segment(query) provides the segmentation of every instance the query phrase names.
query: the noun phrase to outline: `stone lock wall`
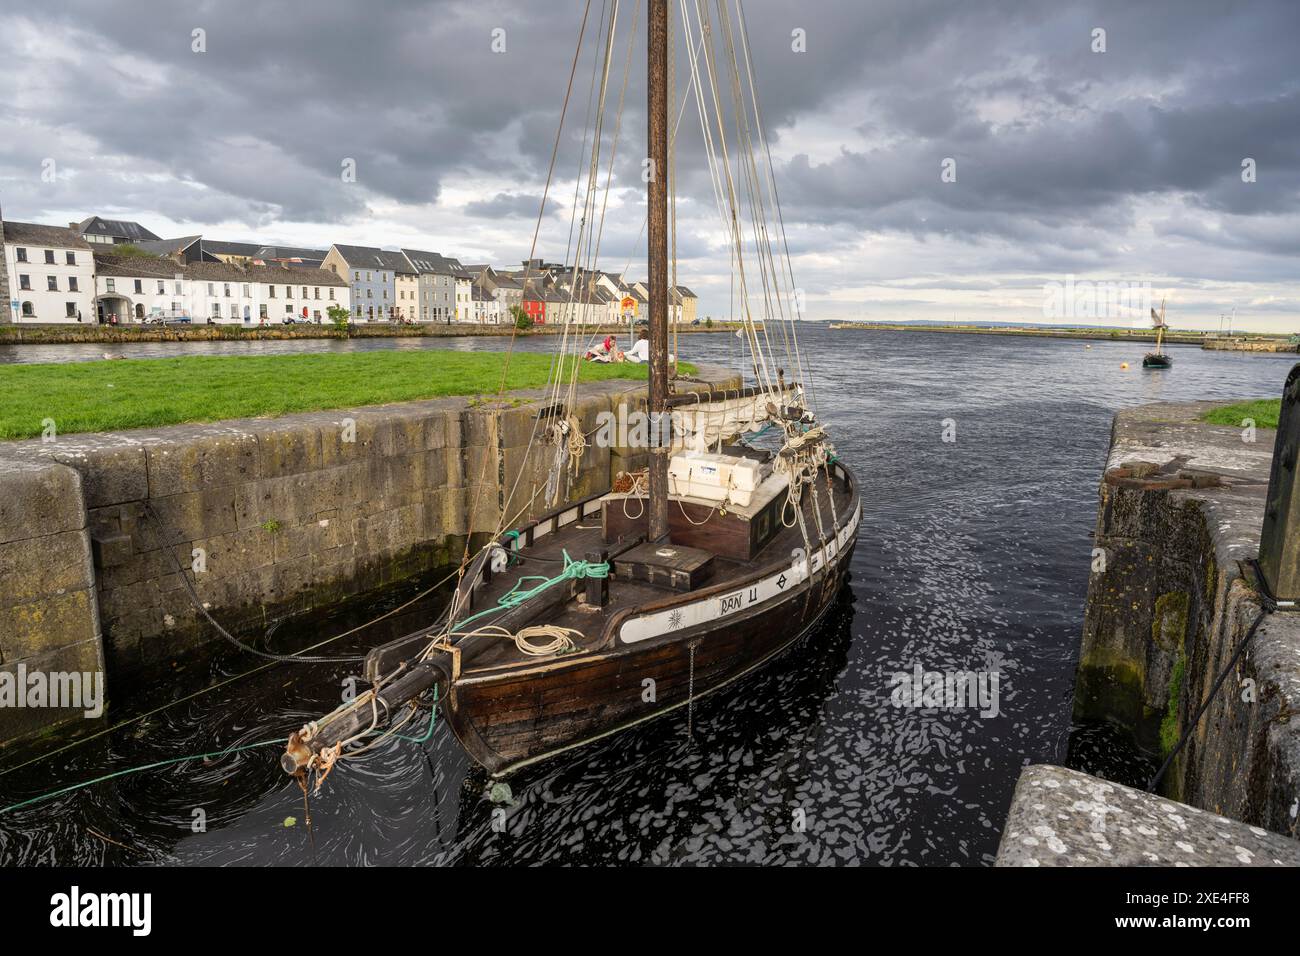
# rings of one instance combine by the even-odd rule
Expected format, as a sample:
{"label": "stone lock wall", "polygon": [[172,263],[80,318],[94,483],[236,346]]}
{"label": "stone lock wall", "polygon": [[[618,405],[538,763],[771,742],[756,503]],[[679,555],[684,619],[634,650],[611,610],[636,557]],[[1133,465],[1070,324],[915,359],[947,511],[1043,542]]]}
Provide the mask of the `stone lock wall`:
{"label": "stone lock wall", "polygon": [[[1109,720],[1128,730],[1139,744],[1164,756],[1170,753],[1247,634],[1261,607],[1246,562],[1258,553],[1274,433],[1260,428],[1254,442],[1243,443],[1241,430],[1199,422],[1210,402],[1128,409],[1116,417],[1106,475],[1102,483],[1095,543],[1105,552],[1105,566],[1090,577],[1075,695],[1075,718]],[[1266,618],[1162,782],[1162,793],[1187,803],[1295,838],[1300,797],[1300,725],[1293,717],[1300,708],[1300,614],[1280,614]]]}
{"label": "stone lock wall", "polygon": [[[459,561],[466,543],[497,531],[505,508],[508,529],[568,502],[608,490],[612,473],[627,465],[629,451],[591,442],[569,470],[555,506],[547,500],[547,482],[556,446],[545,441],[546,395],[518,391],[499,404],[457,398],[249,420],[0,444],[0,637],[0,666],[47,664],[61,654],[106,668],[111,698],[112,679],[167,660],[219,638],[196,609],[177,565],[189,572],[197,558],[204,570],[187,574],[208,611],[228,630],[258,632],[275,620]],[[570,414],[576,416],[585,435],[595,434],[602,414],[644,402],[644,390],[624,381],[584,385]],[[0,709],[0,742],[29,734],[34,726],[15,726]],[[737,386],[736,378],[723,370],[701,371],[715,385]],[[530,455],[527,449],[535,428],[539,437]]]}
{"label": "stone lock wall", "polygon": [[80,475],[74,469],[55,463],[0,460],[0,678],[9,686],[0,689],[0,740],[26,736],[83,715],[86,708],[19,707],[16,697],[6,700],[4,694],[27,694],[26,672],[92,675],[103,671],[97,599]]}

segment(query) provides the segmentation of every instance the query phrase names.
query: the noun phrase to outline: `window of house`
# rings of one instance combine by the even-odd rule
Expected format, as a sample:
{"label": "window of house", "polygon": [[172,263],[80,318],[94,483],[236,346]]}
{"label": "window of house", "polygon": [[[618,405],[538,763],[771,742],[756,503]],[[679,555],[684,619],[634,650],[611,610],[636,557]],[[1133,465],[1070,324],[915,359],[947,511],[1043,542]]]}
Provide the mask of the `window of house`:
{"label": "window of house", "polygon": [[171,314],[174,316],[179,316],[181,311],[180,304],[178,301],[171,301]]}
{"label": "window of house", "polygon": [[75,292],[79,291],[78,281],[78,277],[69,277],[68,281],[69,285],[69,291]]}
{"label": "window of house", "polygon": [[320,287],[314,287],[314,299],[318,300],[321,298],[320,291]]}
{"label": "window of house", "polygon": [[30,276],[21,274],[19,276],[19,288],[22,290],[30,290]]}
{"label": "window of house", "polygon": [[55,264],[55,259],[54,250],[45,250],[45,262],[48,264]]}
{"label": "window of house", "polygon": [[360,275],[359,271],[354,271],[354,282],[359,282],[360,280]]}
{"label": "window of house", "polygon": [[302,298],[308,298],[308,288],[304,286],[302,289]]}
{"label": "window of house", "polygon": [[361,305],[357,304],[355,308],[355,313],[358,317],[361,315],[362,309]]}
{"label": "window of house", "polygon": [[332,301],[335,300],[335,290],[331,287],[328,291],[328,299]]}
{"label": "window of house", "polygon": [[182,283],[180,280],[176,280],[174,284],[174,294],[178,295],[182,294]]}
{"label": "window of house", "polygon": [[48,291],[58,291],[58,284],[56,276],[47,276],[47,287]]}
{"label": "window of house", "polygon": [[372,281],[372,273],[368,271],[366,273],[366,280],[364,281],[368,282]]}
{"label": "window of house", "polygon": [[292,287],[287,285],[285,287],[285,298],[292,298]]}
{"label": "window of house", "polygon": [[70,251],[66,253],[66,264],[76,266],[76,257],[74,252]]}
{"label": "window of house", "polygon": [[105,282],[106,286],[106,292],[111,293],[115,293],[115,280],[112,278],[106,278]]}
{"label": "window of house", "polygon": [[244,297],[251,297],[250,284],[243,284],[242,289],[242,293]]}
{"label": "window of house", "polygon": [[29,301],[23,301],[21,308],[21,312],[24,317],[34,317],[34,311],[32,303]]}
{"label": "window of house", "polygon": [[77,308],[75,302],[65,302],[66,312],[66,317],[71,318],[77,318]]}
{"label": "window of house", "polygon": [[292,304],[285,304],[285,310],[286,314],[293,314],[293,308]]}
{"label": "window of house", "polygon": [[207,285],[207,292],[210,297],[215,294],[215,288],[213,283],[209,282]]}
{"label": "window of house", "polygon": [[165,294],[165,280],[158,279],[156,285],[156,290],[159,295]]}
{"label": "window of house", "polygon": [[212,316],[215,320],[220,318],[220,307],[218,303],[212,303]]}
{"label": "window of house", "polygon": [[232,319],[239,319],[239,306],[233,302],[230,307],[230,313]]}
{"label": "window of house", "polygon": [[372,294],[373,290],[367,288],[366,293],[366,298],[372,298],[373,296]]}
{"label": "window of house", "polygon": [[269,298],[276,298],[275,285],[270,285],[272,286],[268,286]]}
{"label": "window of house", "polygon": [[268,318],[268,307],[266,303],[259,304],[259,316],[262,320]]}
{"label": "window of house", "polygon": [[24,263],[28,261],[26,248],[16,247],[15,250],[17,262]]}
{"label": "window of house", "polygon": [[137,294],[143,294],[143,281],[140,279],[133,280],[134,284],[134,292]]}
{"label": "window of house", "polygon": [[225,298],[231,296],[231,287],[229,283],[223,283],[223,289]]}

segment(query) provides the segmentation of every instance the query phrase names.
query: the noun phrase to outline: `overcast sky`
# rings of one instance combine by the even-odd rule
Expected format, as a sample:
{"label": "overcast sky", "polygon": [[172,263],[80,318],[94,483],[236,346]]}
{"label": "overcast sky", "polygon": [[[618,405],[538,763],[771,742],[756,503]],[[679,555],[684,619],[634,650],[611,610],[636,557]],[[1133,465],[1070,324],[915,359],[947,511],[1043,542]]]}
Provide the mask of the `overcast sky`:
{"label": "overcast sky", "polygon": [[[1176,326],[1218,328],[1220,313],[1236,308],[1238,327],[1300,331],[1300,2],[984,2],[747,0],[745,8],[759,97],[769,133],[795,275],[810,318],[1044,319],[1045,284],[1065,280],[1148,283]],[[191,234],[327,247],[331,242],[412,247],[512,266],[527,255],[585,0],[433,2],[55,1],[6,10],[0,37],[0,203],[7,219],[61,223],[91,215],[136,219],[163,237]],[[702,154],[696,113],[687,111],[680,142],[679,278],[701,295],[700,314],[725,315],[730,301],[729,266]],[[640,156],[644,154],[644,27],[641,22],[602,250],[602,267],[645,274]],[[556,260],[566,247],[592,66],[583,58],[538,254]],[[625,50],[636,0],[623,0],[616,37]],[[613,1],[592,0],[589,33]],[[356,183],[340,176],[345,157],[356,161]],[[947,158],[955,160],[955,183],[940,177]],[[679,94],[686,80],[684,50],[678,50]],[[505,53],[492,50],[496,28],[504,29]],[[1254,160],[1255,182],[1242,181],[1246,159]]]}

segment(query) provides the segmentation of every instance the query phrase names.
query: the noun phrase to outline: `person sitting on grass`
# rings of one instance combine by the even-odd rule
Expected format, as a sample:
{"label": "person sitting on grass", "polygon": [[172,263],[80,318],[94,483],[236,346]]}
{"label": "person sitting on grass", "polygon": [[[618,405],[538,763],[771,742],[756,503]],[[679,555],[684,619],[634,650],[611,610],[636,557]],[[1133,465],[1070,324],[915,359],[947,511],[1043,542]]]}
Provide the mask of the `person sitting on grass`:
{"label": "person sitting on grass", "polygon": [[647,331],[643,330],[639,334],[637,341],[633,346],[626,354],[626,360],[635,363],[644,363],[649,361],[649,335]]}
{"label": "person sitting on grass", "polygon": [[585,356],[586,360],[606,363],[613,362],[620,362],[624,360],[624,355],[618,348],[612,336],[606,336],[603,342],[593,346],[587,351]]}

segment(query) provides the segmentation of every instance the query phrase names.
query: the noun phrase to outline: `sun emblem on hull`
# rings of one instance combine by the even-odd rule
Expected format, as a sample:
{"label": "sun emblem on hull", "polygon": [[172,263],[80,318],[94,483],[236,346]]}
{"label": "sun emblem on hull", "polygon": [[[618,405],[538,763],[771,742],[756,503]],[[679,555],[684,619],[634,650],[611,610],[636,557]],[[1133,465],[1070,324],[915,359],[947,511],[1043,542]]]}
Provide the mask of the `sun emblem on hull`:
{"label": "sun emblem on hull", "polygon": [[682,615],[679,609],[675,609],[669,614],[668,622],[670,629],[675,629],[679,628],[682,622]]}

